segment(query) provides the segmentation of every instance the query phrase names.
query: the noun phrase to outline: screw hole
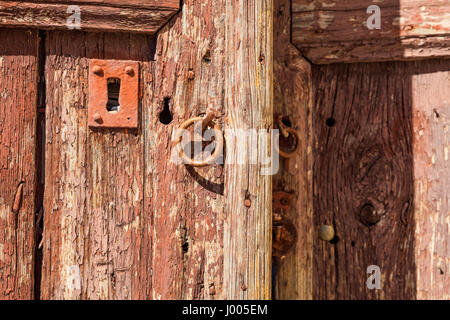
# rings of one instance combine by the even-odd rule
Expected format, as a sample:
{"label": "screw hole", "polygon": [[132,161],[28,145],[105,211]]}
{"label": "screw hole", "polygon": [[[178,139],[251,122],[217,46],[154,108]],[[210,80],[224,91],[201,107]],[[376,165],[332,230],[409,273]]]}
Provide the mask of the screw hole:
{"label": "screw hole", "polygon": [[333,244],[337,244],[340,240],[340,239],[337,235],[328,243]]}
{"label": "screw hole", "polygon": [[211,62],[211,55],[210,50],[207,50],[204,55],[203,58],[203,62],[207,63],[205,64],[210,64]]}
{"label": "screw hole", "polygon": [[326,120],[326,124],[328,127],[332,127],[335,126],[336,122],[337,121],[333,118],[331,117]]}
{"label": "screw hole", "polygon": [[167,125],[171,123],[173,119],[173,117],[170,110],[170,98],[166,97],[164,100],[164,108],[159,115],[159,119],[162,124]]}
{"label": "screw hole", "polygon": [[288,116],[283,116],[281,120],[284,125],[288,127],[292,127],[292,123]]}

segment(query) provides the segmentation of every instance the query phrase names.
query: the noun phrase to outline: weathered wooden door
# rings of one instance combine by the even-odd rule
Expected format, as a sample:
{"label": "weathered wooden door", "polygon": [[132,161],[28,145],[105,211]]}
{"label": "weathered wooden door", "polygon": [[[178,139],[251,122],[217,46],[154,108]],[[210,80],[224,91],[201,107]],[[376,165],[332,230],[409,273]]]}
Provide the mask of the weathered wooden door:
{"label": "weathered wooden door", "polygon": [[[287,191],[297,196],[289,210],[280,210],[296,225],[298,237],[295,248],[276,260],[274,297],[284,299],[450,299],[450,289],[449,172],[450,62],[449,58],[450,38],[449,20],[450,2],[397,0],[381,1],[280,1],[275,2],[274,18],[275,38],[274,50],[275,82],[274,111],[287,117],[303,138],[301,152],[294,158],[285,161],[274,181],[274,192]],[[327,230],[336,235],[328,238]]]}
{"label": "weathered wooden door", "polygon": [[[213,111],[221,128],[254,129],[268,130],[272,124],[272,53],[271,41],[272,1],[184,1],[181,8],[179,0],[149,1],[77,1],[53,3],[49,1],[22,1],[12,4],[0,0],[0,84],[0,180],[0,299],[167,299],[270,298],[271,222],[271,177],[257,174],[262,165],[228,159],[230,164],[197,168],[171,163],[172,132],[186,120]],[[92,98],[90,78],[96,71],[89,67],[94,59],[124,61],[137,65],[133,74],[138,80],[138,90],[127,91],[139,101],[137,129],[105,128],[90,127],[89,103]],[[20,205],[15,204],[15,198],[22,200]],[[121,89],[115,88],[116,99]]]}
{"label": "weathered wooden door", "polygon": [[[10,1],[0,1],[0,299],[12,299],[332,299],[383,299],[450,298],[450,270],[448,132],[450,105],[449,1],[443,0],[357,0],[198,0]],[[225,163],[198,168],[171,163],[173,132],[187,120],[213,113],[225,139]],[[282,160],[277,176],[261,175],[260,142],[248,146],[238,141],[231,130],[260,130],[267,133],[276,126],[296,135],[296,152]],[[135,113],[119,128],[101,125],[119,111],[122,91],[136,103]],[[137,86],[129,89],[119,76],[99,90],[92,82],[110,73],[101,67],[123,63],[120,76],[137,78]],[[91,113],[90,106],[99,94],[106,104],[103,110]],[[279,147],[288,147],[293,142],[288,134]],[[126,122],[137,119],[137,128],[131,128]]]}

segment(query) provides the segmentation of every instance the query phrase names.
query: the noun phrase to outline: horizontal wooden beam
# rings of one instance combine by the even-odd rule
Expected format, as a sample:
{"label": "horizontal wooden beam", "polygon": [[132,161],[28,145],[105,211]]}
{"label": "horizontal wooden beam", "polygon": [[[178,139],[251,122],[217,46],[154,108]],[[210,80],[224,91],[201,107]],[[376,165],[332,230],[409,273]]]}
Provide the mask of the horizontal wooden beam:
{"label": "horizontal wooden beam", "polygon": [[[435,58],[450,57],[450,0],[387,0],[383,1],[363,0],[293,0],[292,9],[293,14],[292,35],[293,42],[309,60],[315,63],[322,64],[338,62],[360,62]],[[373,4],[379,8],[379,26],[375,25],[378,12],[369,9]]]}
{"label": "horizontal wooden beam", "polygon": [[63,0],[35,0],[33,1],[0,1],[0,26],[9,27],[13,26],[38,28],[43,29],[77,29],[89,31],[108,31],[131,32],[152,34],[159,30],[179,9],[180,0],[126,0],[122,1],[116,0],[77,0],[73,1]]}

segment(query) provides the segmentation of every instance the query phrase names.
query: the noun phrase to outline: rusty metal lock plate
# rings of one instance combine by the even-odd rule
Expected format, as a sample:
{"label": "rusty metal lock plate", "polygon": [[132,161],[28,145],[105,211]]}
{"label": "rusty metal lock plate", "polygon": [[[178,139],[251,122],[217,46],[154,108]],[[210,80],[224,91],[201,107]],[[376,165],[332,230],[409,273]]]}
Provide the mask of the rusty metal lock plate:
{"label": "rusty metal lock plate", "polygon": [[90,127],[121,128],[137,128],[139,115],[138,107],[139,91],[139,62],[131,61],[103,60],[95,59],[91,59],[89,67],[89,91],[88,122]]}

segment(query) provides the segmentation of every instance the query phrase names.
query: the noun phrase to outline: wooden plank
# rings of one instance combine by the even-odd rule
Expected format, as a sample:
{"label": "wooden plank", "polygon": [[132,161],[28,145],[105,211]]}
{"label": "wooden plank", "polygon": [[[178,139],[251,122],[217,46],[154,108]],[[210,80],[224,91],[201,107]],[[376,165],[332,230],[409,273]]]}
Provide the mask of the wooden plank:
{"label": "wooden plank", "polygon": [[[153,34],[158,30],[176,13],[179,8],[180,0],[169,0],[159,1],[155,0],[145,1],[141,1],[129,0],[125,1],[111,0],[106,1],[88,0],[80,0],[74,1],[64,0],[60,1],[48,0],[36,1],[0,1],[0,26],[16,26],[31,27],[43,29],[61,29],[66,30],[74,28],[73,21],[69,18],[76,12],[68,8],[74,5],[78,7],[80,15],[80,26],[75,26],[75,29],[91,31],[113,31],[132,32]],[[71,22],[69,26],[68,21]]]}
{"label": "wooden plank", "polygon": [[450,136],[449,132],[450,122],[450,62],[443,60],[434,60],[415,64],[411,66],[412,72],[411,80],[413,100],[412,105],[413,110],[414,166],[415,218],[415,249],[417,292],[417,299],[435,299],[450,300],[450,234],[449,217],[450,211],[448,190],[450,190],[450,166],[449,162]]}
{"label": "wooden plank", "polygon": [[[37,89],[39,64],[38,59],[38,35],[36,31],[24,30],[0,29],[0,86],[0,186],[0,299],[32,299],[34,295],[34,253],[35,237],[34,230],[35,208],[36,162],[35,158],[37,97],[38,93]],[[16,197],[21,198],[18,212],[13,212],[13,205]],[[18,187],[23,182],[23,192],[21,197],[16,195]]]}
{"label": "wooden plank", "polygon": [[[337,62],[360,62],[417,59],[444,57],[450,56],[450,2],[446,0],[389,0],[383,1],[361,0],[321,1],[293,0],[292,8],[293,20],[292,33],[293,42],[312,62],[322,64]],[[366,22],[373,13],[367,13],[367,8],[372,5],[376,5],[380,8],[381,18],[381,24],[380,29],[369,29]]]}
{"label": "wooden plank", "polygon": [[[143,286],[147,293],[146,299],[220,299],[224,296],[223,269],[224,179],[224,167],[219,165],[203,168],[193,168],[171,162],[172,142],[172,134],[185,120],[205,114],[207,110],[215,110],[221,117],[224,113],[224,62],[223,49],[225,23],[214,19],[225,14],[224,1],[210,0],[201,2],[193,0],[184,1],[183,12],[178,15],[158,33],[155,61],[151,63],[151,69],[145,71],[143,104],[148,107],[143,110],[146,145],[145,154],[145,212],[151,212],[153,216],[145,218],[144,225],[149,225],[148,241],[152,242],[152,251],[148,253],[148,270],[152,271],[151,282]],[[224,120],[219,119],[222,126]]]}
{"label": "wooden plank", "polygon": [[[151,57],[152,43],[147,37],[142,35],[89,33],[52,31],[47,33],[46,46],[46,84],[47,94],[46,117],[46,184],[44,204],[44,221],[43,260],[41,290],[43,299],[131,299],[137,296],[142,282],[146,283],[146,278],[135,277],[136,273],[142,274],[141,269],[146,267],[147,261],[140,260],[141,253],[151,249],[151,243],[140,243],[148,227],[143,225],[144,181],[142,172],[144,168],[144,141],[141,132],[126,130],[90,129],[87,122],[88,74],[89,59],[105,59],[134,60],[142,63]],[[151,276],[146,268],[144,275]]]}
{"label": "wooden plank", "polygon": [[280,166],[280,171],[273,179],[273,192],[284,191],[290,193],[294,196],[294,200],[289,210],[277,212],[274,207],[274,214],[281,214],[292,222],[296,229],[297,235],[295,246],[283,255],[274,259],[274,299],[312,299],[313,290],[312,286],[313,266],[313,243],[314,231],[312,227],[313,223],[312,169],[312,97],[313,91],[311,77],[311,66],[290,42],[291,23],[290,0],[275,0],[274,5],[274,109],[275,120],[278,115],[287,117],[292,126],[297,130],[301,137],[301,149],[294,158],[283,160]]}
{"label": "wooden plank", "polygon": [[[269,299],[271,295],[271,239],[272,227],[271,223],[272,211],[271,195],[272,191],[272,177],[262,175],[261,169],[266,166],[260,154],[261,145],[239,143],[232,152],[227,152],[227,165],[225,175],[225,213],[224,238],[224,284],[226,292],[223,297],[229,299]],[[225,97],[226,127],[230,129],[254,129],[269,132],[273,125],[273,0],[254,0],[244,1],[233,0],[224,2],[226,31],[224,47],[225,53]],[[246,160],[242,162],[242,152],[247,152]],[[250,206],[245,206],[245,200],[250,200]],[[232,139],[229,135],[226,143],[231,143]],[[257,160],[255,165],[250,162],[252,158]]]}
{"label": "wooden plank", "polygon": [[[267,131],[272,123],[272,57],[271,1],[257,1],[243,5],[237,2],[210,0],[203,2],[188,0],[183,4],[183,12],[177,15],[157,34],[154,62],[151,42],[141,36],[96,34],[72,32],[49,32],[47,36],[47,145],[43,275],[42,298],[47,299],[182,299],[269,298],[270,294],[271,176],[259,176],[259,167],[246,162],[235,167],[218,165],[201,169],[195,169],[170,163],[172,131],[187,119],[214,109],[222,126],[251,127],[255,122]],[[140,131],[135,132],[107,130],[92,131],[87,128],[87,66],[90,58],[114,58],[140,61],[142,95]],[[243,206],[247,189],[252,198],[252,209]],[[169,108],[173,121],[168,121],[163,115]]]}
{"label": "wooden plank", "polygon": [[[450,258],[448,224],[448,190],[450,183],[448,172],[448,130],[450,62],[446,60],[431,60],[422,62],[315,66],[313,72],[316,89],[315,93],[314,132],[315,146],[314,155],[314,224],[316,229],[325,224],[334,226],[337,236],[332,242],[325,242],[318,239],[314,241],[314,299],[449,299],[450,284],[448,272]],[[367,268],[372,265],[379,266],[381,271],[381,290],[369,290],[366,285]]]}
{"label": "wooden plank", "polygon": [[[412,95],[410,74],[414,69],[414,64],[385,63],[381,64],[364,64],[313,66],[313,81],[315,85],[314,131],[314,226],[315,230],[314,249],[314,299],[415,299],[415,257],[414,186],[412,122]],[[372,265],[380,266],[382,290],[369,290],[365,283],[368,278],[367,268]],[[322,225],[330,225],[335,229],[336,238],[329,242],[320,240],[316,234]]]}

